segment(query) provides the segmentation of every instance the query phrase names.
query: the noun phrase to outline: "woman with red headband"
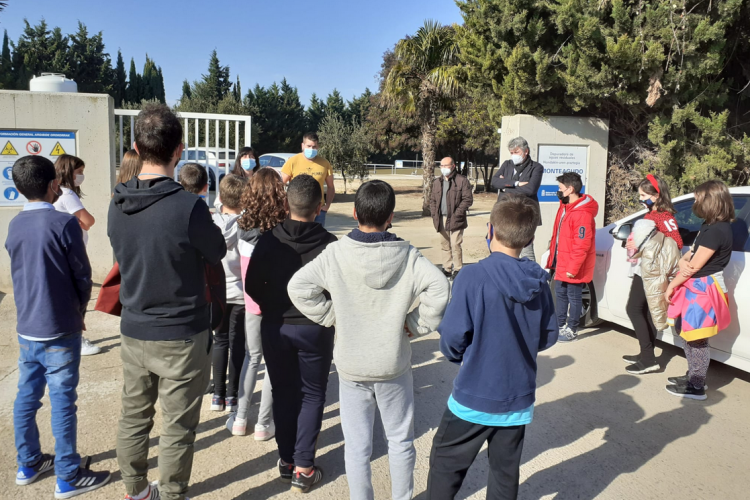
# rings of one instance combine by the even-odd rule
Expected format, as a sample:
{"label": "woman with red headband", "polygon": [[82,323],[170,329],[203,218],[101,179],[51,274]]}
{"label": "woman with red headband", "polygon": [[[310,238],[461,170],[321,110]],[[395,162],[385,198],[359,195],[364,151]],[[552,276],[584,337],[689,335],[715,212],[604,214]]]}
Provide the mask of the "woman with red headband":
{"label": "woman with red headband", "polygon": [[[667,304],[663,297],[664,291],[673,277],[683,244],[674,215],[675,212],[666,182],[656,176],[649,174],[640,184],[638,188],[640,202],[649,210],[644,219],[652,222],[637,223],[627,245],[629,255],[633,256],[631,269],[632,285],[626,309],[628,316],[632,323],[640,345],[640,354],[623,356],[624,361],[628,363],[627,372],[634,374],[644,374],[660,371],[661,367],[655,359],[654,344],[658,330],[666,328],[666,314]],[[672,238],[676,244],[677,249],[671,244],[665,244],[666,238]],[[664,234],[655,238],[657,232]]]}

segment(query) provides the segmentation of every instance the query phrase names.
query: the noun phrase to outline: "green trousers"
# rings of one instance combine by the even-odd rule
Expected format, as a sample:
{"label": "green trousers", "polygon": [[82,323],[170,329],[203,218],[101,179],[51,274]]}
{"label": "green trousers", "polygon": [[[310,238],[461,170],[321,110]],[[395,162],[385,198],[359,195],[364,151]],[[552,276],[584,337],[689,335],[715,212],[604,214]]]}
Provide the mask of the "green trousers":
{"label": "green trousers", "polygon": [[156,401],[160,399],[163,421],[159,447],[158,462],[160,475],[159,488],[162,500],[184,500],[191,474],[196,430],[199,423],[202,400],[210,375],[211,333],[207,330],[186,339],[170,341],[142,341],[121,335],[121,356],[123,364],[123,378],[122,407],[117,439],[117,457],[127,494],[135,496],[148,487],[148,467],[149,437],[153,424]]}

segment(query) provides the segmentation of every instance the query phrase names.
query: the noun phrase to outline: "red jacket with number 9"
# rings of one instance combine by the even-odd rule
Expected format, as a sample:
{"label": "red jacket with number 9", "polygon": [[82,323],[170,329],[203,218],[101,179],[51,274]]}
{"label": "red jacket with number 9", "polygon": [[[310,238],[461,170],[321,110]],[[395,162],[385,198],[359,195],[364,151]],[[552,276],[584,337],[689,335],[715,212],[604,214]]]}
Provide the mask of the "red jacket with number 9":
{"label": "red jacket with number 9", "polygon": [[[590,196],[585,194],[575,202],[566,204],[560,203],[553,230],[548,261],[545,267],[550,270],[555,269],[555,280],[571,283],[588,283],[592,281],[595,264],[595,218],[598,212],[598,203]],[[568,273],[573,274],[573,278],[569,277]]]}

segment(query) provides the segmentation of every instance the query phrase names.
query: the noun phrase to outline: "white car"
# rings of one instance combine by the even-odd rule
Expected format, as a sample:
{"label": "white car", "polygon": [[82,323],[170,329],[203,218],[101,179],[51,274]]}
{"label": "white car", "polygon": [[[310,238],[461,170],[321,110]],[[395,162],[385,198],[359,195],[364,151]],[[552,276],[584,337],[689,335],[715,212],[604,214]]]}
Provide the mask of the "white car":
{"label": "white car", "polygon": [[275,169],[279,174],[283,166],[291,157],[295,156],[295,154],[287,153],[271,153],[267,154],[261,155],[259,159],[260,167],[270,167]]}
{"label": "white car", "polygon": [[[738,304],[750,304],[750,271],[744,272],[747,256],[750,251],[750,240],[748,236],[750,224],[750,187],[729,188],[735,205],[736,220],[732,225],[734,245],[731,261],[723,273],[729,292],[729,305],[732,321],[728,328],[710,339],[711,358],[750,373],[750,309],[739,308]],[[582,325],[591,326],[604,319],[630,329],[634,329],[626,313],[626,307],[632,282],[628,275],[628,265],[625,243],[634,223],[648,213],[644,210],[596,231],[596,264],[593,280],[584,290],[584,306],[581,319]],[[675,215],[684,244],[683,253],[692,245],[703,222],[692,211],[694,194],[676,197],[673,201],[677,213]],[[682,346],[669,328],[657,336],[666,343]],[[547,262],[548,251],[541,262]]]}
{"label": "white car", "polygon": [[227,171],[231,171],[234,167],[236,152],[232,150],[221,148],[197,148],[193,147],[184,150],[180,160],[175,169],[175,177],[179,182],[179,171],[184,164],[189,163],[197,163],[202,165],[208,169],[209,183],[209,190],[212,191],[218,189],[218,184],[226,174]]}

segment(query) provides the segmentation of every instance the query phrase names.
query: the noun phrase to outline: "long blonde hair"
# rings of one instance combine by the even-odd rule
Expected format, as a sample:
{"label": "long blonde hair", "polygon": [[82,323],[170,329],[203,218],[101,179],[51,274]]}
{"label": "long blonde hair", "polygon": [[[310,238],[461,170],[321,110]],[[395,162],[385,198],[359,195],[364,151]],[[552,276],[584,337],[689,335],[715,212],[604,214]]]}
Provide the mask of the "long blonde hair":
{"label": "long blonde hair", "polygon": [[118,184],[127,182],[140,173],[142,166],[142,162],[140,156],[133,148],[125,153],[122,160],[117,180]]}

